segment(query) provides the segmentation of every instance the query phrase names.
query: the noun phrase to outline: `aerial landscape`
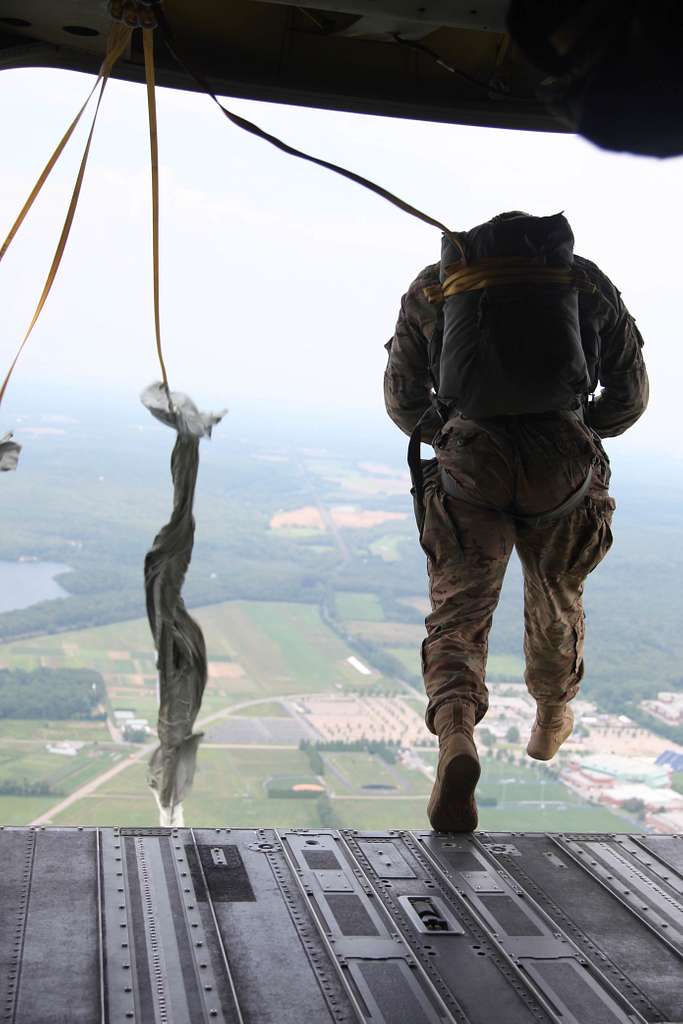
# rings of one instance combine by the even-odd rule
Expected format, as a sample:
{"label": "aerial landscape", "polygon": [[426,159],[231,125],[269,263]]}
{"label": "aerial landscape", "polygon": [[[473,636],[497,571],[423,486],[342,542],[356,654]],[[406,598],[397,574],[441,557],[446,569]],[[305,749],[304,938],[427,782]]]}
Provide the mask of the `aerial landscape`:
{"label": "aerial landscape", "polygon": [[[193,790],[185,803],[185,820],[193,825],[377,828],[423,828],[436,760],[436,739],[425,729],[419,653],[427,607],[425,571],[415,532],[400,439],[379,437],[371,459],[361,431],[319,433],[315,448],[295,419],[274,439],[266,424],[254,432],[238,410],[225,433],[204,446],[197,506],[197,545],[185,593],[208,641],[209,679],[197,727],[204,733]],[[3,606],[0,616],[0,817],[5,824],[140,825],[155,823],[156,809],[146,783],[145,763],[156,742],[157,676],[140,580],[143,555],[168,512],[166,435],[131,404],[97,419],[86,402],[69,416],[16,411],[26,446],[21,471],[3,480],[4,528],[0,546]],[[481,826],[488,830],[607,831],[680,831],[683,820],[683,716],[679,590],[682,554],[667,542],[680,523],[680,495],[674,487],[655,509],[639,496],[632,465],[623,464],[618,539],[614,552],[589,582],[586,601],[591,630],[584,690],[576,703],[578,727],[559,757],[546,767],[528,758],[524,750],[534,710],[522,680],[519,574],[513,566],[494,625],[488,671],[492,710],[477,730],[484,763],[479,795]]]}

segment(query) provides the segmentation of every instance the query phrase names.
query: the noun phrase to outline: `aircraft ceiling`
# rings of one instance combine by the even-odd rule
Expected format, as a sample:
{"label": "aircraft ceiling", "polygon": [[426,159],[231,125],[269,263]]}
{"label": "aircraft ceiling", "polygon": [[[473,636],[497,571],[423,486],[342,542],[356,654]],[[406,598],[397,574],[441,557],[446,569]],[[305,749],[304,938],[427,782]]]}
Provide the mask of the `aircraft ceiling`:
{"label": "aircraft ceiling", "polygon": [[[325,108],[496,127],[562,131],[563,127],[535,97],[542,74],[527,62],[504,30],[508,0],[316,0],[316,7],[299,6],[277,0],[165,0],[163,6],[169,26],[196,68],[220,94]],[[40,66],[95,72],[99,66],[110,19],[106,0],[0,0],[0,69]],[[175,63],[158,38],[157,77],[160,84],[187,90],[197,86]],[[144,79],[142,45],[135,32],[131,49],[115,70],[115,76],[137,81]]]}

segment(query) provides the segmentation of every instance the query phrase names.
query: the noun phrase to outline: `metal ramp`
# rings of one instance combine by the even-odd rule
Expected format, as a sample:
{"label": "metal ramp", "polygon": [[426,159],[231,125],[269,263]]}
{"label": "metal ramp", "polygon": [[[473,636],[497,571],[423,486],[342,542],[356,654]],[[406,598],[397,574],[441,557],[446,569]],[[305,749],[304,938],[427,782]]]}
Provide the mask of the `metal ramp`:
{"label": "metal ramp", "polygon": [[327,830],[104,828],[6,828],[0,830],[0,1023],[5,1024],[354,1024],[624,1024],[683,1021],[683,837],[524,833],[459,836],[421,832],[364,832]]}

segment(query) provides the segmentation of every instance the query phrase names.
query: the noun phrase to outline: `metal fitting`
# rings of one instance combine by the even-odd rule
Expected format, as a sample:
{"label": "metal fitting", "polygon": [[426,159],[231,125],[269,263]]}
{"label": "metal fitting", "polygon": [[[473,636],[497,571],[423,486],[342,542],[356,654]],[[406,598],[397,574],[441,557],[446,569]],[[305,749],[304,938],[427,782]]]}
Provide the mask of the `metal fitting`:
{"label": "metal fitting", "polygon": [[132,28],[152,29],[157,27],[158,21],[155,10],[160,6],[160,0],[109,0],[109,9],[112,19],[123,23]]}

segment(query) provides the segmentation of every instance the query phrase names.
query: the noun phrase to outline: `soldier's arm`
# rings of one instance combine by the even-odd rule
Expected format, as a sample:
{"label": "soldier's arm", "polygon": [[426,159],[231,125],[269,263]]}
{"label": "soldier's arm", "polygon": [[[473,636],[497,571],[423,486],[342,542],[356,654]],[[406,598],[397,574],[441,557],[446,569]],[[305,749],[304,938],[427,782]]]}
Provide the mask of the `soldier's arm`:
{"label": "soldier's arm", "polygon": [[612,305],[614,314],[608,327],[601,335],[601,351],[599,377],[603,391],[588,407],[588,424],[602,437],[617,436],[633,425],[640,417],[647,407],[649,395],[648,377],[642,353],[643,340],[638,327],[621,300],[618,291],[612,286]]}
{"label": "soldier's arm", "polygon": [[[431,406],[432,383],[429,364],[429,337],[434,328],[436,316],[422,295],[422,287],[429,282],[420,276],[402,298],[400,311],[393,337],[385,346],[388,352],[388,361],[384,377],[384,396],[387,413],[403,432],[410,435],[421,418]],[[429,443],[442,425],[435,411],[431,411],[422,422],[422,440]]]}

